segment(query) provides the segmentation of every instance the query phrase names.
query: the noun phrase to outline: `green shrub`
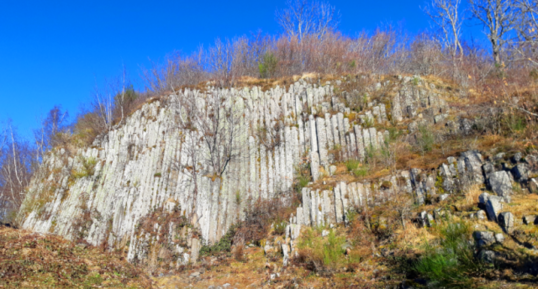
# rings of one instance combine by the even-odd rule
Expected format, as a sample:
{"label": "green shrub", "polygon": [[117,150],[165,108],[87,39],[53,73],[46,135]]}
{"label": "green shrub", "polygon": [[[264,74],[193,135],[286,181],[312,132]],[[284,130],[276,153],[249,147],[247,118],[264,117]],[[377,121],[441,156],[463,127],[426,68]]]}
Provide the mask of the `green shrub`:
{"label": "green shrub", "polygon": [[470,277],[478,275],[484,268],[482,264],[474,258],[474,243],[471,241],[469,225],[462,221],[456,222],[442,223],[436,227],[440,234],[440,239],[433,243],[426,243],[424,250],[425,253],[417,261],[414,265],[414,270],[420,275],[429,279],[431,285],[439,288],[444,286],[452,288],[469,288],[471,281]]}
{"label": "green shrub", "polygon": [[260,76],[262,78],[269,78],[275,76],[276,71],[278,63],[278,60],[275,55],[271,52],[267,52],[262,58],[258,65]]}
{"label": "green shrub", "polygon": [[79,160],[81,163],[81,167],[79,170],[75,170],[72,172],[72,176],[76,179],[77,179],[94,175],[94,169],[97,163],[96,159],[92,157],[86,158],[79,156]]}
{"label": "green shrub", "polygon": [[336,266],[339,262],[345,262],[344,254],[345,252],[344,246],[345,242],[345,237],[336,235],[335,231],[331,229],[327,237],[321,237],[320,230],[321,228],[317,230],[309,228],[309,229],[305,231],[298,243],[298,247],[301,251],[302,259],[306,262],[314,262],[316,267],[322,266],[331,268]]}
{"label": "green shrub", "polygon": [[285,229],[287,225],[287,222],[285,221],[279,221],[274,223],[274,229],[273,233],[277,235],[284,235],[285,233]]}
{"label": "green shrub", "polygon": [[296,174],[294,182],[294,189],[296,193],[300,195],[302,191],[302,188],[306,187],[311,180],[310,169],[310,163],[305,163],[295,168],[297,169],[296,170]]}
{"label": "green shrub", "polygon": [[367,166],[362,166],[360,167],[359,167],[353,171],[353,175],[356,177],[364,177],[368,175],[369,169]]}
{"label": "green shrub", "polygon": [[430,152],[433,148],[433,147],[435,140],[435,136],[432,131],[428,126],[424,125],[420,125],[418,129],[419,130],[418,143],[418,144],[420,148],[423,152]]}
{"label": "green shrub", "polygon": [[345,163],[346,167],[348,171],[348,172],[352,172],[357,169],[360,163],[360,161],[350,159],[352,160],[347,160]]}
{"label": "green shrub", "polygon": [[227,253],[231,252],[232,242],[233,244],[233,239],[237,227],[233,224],[228,231],[219,241],[219,242],[211,246],[204,245],[200,250],[200,254],[201,256],[210,255],[214,255],[218,253]]}

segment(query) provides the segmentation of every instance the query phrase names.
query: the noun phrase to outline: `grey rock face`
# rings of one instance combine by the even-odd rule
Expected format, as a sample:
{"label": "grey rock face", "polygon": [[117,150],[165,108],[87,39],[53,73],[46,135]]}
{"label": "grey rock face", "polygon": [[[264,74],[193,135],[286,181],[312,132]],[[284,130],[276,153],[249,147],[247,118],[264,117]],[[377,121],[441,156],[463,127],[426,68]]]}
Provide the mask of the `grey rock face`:
{"label": "grey rock face", "polygon": [[490,188],[491,186],[492,191],[496,193],[499,196],[503,196],[501,197],[510,196],[512,193],[512,184],[509,176],[507,172],[505,171],[497,171],[499,172],[494,172],[490,174],[489,173],[489,178],[488,180]]}
{"label": "grey rock face", "polygon": [[482,167],[484,174],[487,177],[485,178],[489,178],[489,175],[495,171],[495,169],[494,165],[490,162],[486,162]]}
{"label": "grey rock face", "polygon": [[517,163],[521,161],[523,156],[521,152],[516,152],[518,153],[515,153],[512,159],[513,162],[516,163]]}
{"label": "grey rock face", "polygon": [[535,224],[537,219],[536,216],[532,215],[528,215],[530,216],[524,216],[523,219],[524,224],[528,225]]}
{"label": "grey rock face", "polygon": [[516,165],[511,171],[516,181],[520,182],[524,182],[528,180],[529,169],[527,164],[521,163],[520,163]]}
{"label": "grey rock face", "polygon": [[495,243],[495,238],[493,232],[485,231],[475,231],[473,234],[473,236],[478,246],[478,247],[482,247],[491,245],[491,244]]}
{"label": "grey rock face", "polygon": [[483,162],[481,154],[476,151],[463,152],[462,157],[464,160],[469,179],[474,183],[480,184],[484,182],[484,179],[482,171],[482,164]]}
{"label": "grey rock face", "polygon": [[450,195],[448,194],[443,194],[439,196],[439,201],[441,202],[447,199]]}
{"label": "grey rock face", "polygon": [[476,215],[478,220],[486,220],[487,215],[485,211],[483,210],[481,210],[477,212]]}
{"label": "grey rock face", "polygon": [[514,217],[512,213],[510,212],[503,212],[498,215],[498,222],[499,224],[503,229],[506,233],[510,234],[513,232],[514,228]]}
{"label": "grey rock face", "polygon": [[[176,231],[156,223],[153,232],[138,231],[138,224],[156,210],[193,217],[192,224],[201,236],[185,230],[179,234],[187,243],[186,247],[177,247],[178,265],[197,261],[200,246],[214,244],[225,234],[231,225],[245,218],[245,211],[251,204],[248,200],[279,198],[287,202],[292,188],[295,169],[304,159],[310,160],[311,174],[315,180],[336,172],[336,166],[330,166],[337,155],[342,162],[351,159],[365,160],[367,154],[384,146],[389,133],[372,127],[365,127],[345,116],[350,111],[334,93],[332,85],[318,86],[300,80],[290,86],[288,90],[278,87],[263,92],[259,87],[239,89],[217,89],[209,86],[204,92],[188,89],[168,97],[167,106],[156,100],[146,104],[105,135],[99,137],[90,148],[80,149],[67,159],[64,152],[52,152],[43,163],[43,171],[62,171],[49,178],[57,178],[54,182],[60,184],[38,214],[34,207],[29,207],[23,228],[43,233],[52,233],[69,237],[76,233],[73,227],[83,206],[91,210],[92,222],[84,230],[87,234],[84,239],[94,245],[106,242],[111,248],[129,239],[129,260],[141,259],[150,254],[150,245],[157,243],[159,235],[178,235]],[[370,183],[339,183],[333,190],[315,191],[305,188],[301,191],[303,202],[287,228],[287,235],[295,240],[302,225],[310,226],[331,225],[347,221],[347,213],[359,207],[381,205],[397,193],[411,194],[419,204],[436,196],[436,174],[415,170],[411,172],[406,170]],[[232,109],[232,114],[237,114],[238,132],[233,141],[240,149],[238,158],[230,162],[225,172],[217,177],[211,174],[211,162],[206,159],[211,153],[203,144],[204,135],[179,129],[176,120],[186,113],[181,105],[174,107],[181,93],[195,95],[201,106],[208,108],[210,96],[219,93],[225,100],[224,106]],[[410,123],[410,128],[416,130],[420,124],[445,121],[446,105],[438,95],[417,88],[405,87],[392,96],[390,110],[380,100],[372,101],[360,115],[382,123],[391,117],[392,121]],[[478,183],[482,177],[482,155],[471,150],[457,159],[451,157],[443,168],[443,187],[446,192],[452,192],[461,186],[459,179],[464,177]],[[70,182],[70,173],[82,166],[79,157],[97,161],[94,174]],[[41,179],[33,179],[27,199],[49,194],[49,185]],[[257,134],[260,127],[277,140],[274,146],[263,144],[264,140]],[[422,219],[426,227],[434,223],[433,215],[426,212]],[[194,178],[190,172],[195,161],[200,163],[200,174]],[[415,118],[424,109],[429,109],[431,116],[423,119]],[[281,245],[267,246],[263,248],[272,251]],[[437,219],[441,212],[434,212]]]}
{"label": "grey rock face", "polygon": [[493,264],[495,260],[495,252],[490,250],[481,250],[478,256],[479,260],[486,263]]}
{"label": "grey rock face", "polygon": [[483,205],[486,205],[487,201],[488,200],[490,195],[487,193],[482,193],[479,197],[479,203]]}
{"label": "grey rock face", "polygon": [[498,216],[502,209],[504,200],[502,197],[493,196],[489,196],[489,197],[486,203],[486,211],[488,216],[488,220],[497,222],[498,220]]}
{"label": "grey rock face", "polygon": [[536,194],[538,193],[538,179],[536,178],[531,178],[529,181],[528,185],[529,189],[530,192]]}
{"label": "grey rock face", "polygon": [[501,243],[502,244],[504,242],[505,238],[503,234],[502,233],[499,233],[495,234],[495,239],[497,243]]}

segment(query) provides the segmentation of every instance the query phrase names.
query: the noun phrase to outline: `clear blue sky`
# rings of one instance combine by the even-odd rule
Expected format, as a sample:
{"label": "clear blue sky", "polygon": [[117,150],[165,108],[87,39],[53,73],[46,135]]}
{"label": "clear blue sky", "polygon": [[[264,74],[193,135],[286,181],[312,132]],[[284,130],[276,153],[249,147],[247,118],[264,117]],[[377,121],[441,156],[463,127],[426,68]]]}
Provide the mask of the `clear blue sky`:
{"label": "clear blue sky", "polygon": [[[280,32],[275,20],[275,10],[285,7],[285,0],[271,1],[141,1],[137,0],[125,1],[102,0],[84,1],[56,1],[0,0],[0,123],[10,118],[22,134],[28,136],[37,125],[39,118],[45,115],[54,105],[59,104],[74,116],[82,105],[86,104],[95,85],[121,74],[122,65],[125,65],[131,77],[138,78],[139,66],[149,66],[149,60],[160,61],[166,54],[176,50],[189,53],[201,45],[208,46],[218,37],[224,38],[244,35],[260,30],[265,33],[274,34]],[[341,10],[340,30],[345,34],[353,36],[362,31],[371,31],[382,25],[391,24],[401,27],[413,34],[430,28],[428,19],[419,7],[424,4],[424,0],[351,1],[333,0],[329,2]]]}

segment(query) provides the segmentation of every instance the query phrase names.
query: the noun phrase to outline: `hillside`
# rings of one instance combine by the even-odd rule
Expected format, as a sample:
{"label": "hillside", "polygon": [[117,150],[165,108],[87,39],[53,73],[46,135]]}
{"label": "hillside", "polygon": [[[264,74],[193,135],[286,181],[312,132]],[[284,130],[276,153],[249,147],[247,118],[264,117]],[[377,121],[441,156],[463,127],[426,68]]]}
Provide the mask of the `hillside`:
{"label": "hillside", "polygon": [[241,85],[231,89],[214,88],[210,83],[153,98],[108,132],[98,137],[90,147],[81,147],[72,142],[49,152],[33,178],[19,215],[23,229],[62,237],[77,244],[84,243],[116,252],[152,275],[157,286],[205,288],[227,284],[237,288],[268,286],[277,288],[300,287],[413,288],[417,286],[479,287],[524,286],[537,281],[535,217],[538,213],[538,154],[532,132],[534,125],[523,108],[532,99],[524,93],[494,100],[433,77],[357,75],[329,76],[306,75],[274,82],[245,80]]}

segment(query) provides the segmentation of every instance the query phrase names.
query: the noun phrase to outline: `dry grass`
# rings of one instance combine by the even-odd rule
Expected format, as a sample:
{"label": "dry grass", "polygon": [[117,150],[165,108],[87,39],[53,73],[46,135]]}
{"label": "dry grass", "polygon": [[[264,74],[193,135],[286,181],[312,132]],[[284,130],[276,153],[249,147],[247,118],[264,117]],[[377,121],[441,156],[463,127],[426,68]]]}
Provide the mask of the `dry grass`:
{"label": "dry grass", "polygon": [[112,253],[106,253],[95,247],[83,248],[57,236],[42,235],[25,231],[0,226],[0,288],[85,288],[100,287],[123,288],[152,288],[152,282],[143,272],[127,262],[122,256]]}
{"label": "dry grass", "polygon": [[484,193],[479,185],[472,185],[465,193],[465,199],[466,205],[476,205],[479,201],[479,196],[483,193]]}

